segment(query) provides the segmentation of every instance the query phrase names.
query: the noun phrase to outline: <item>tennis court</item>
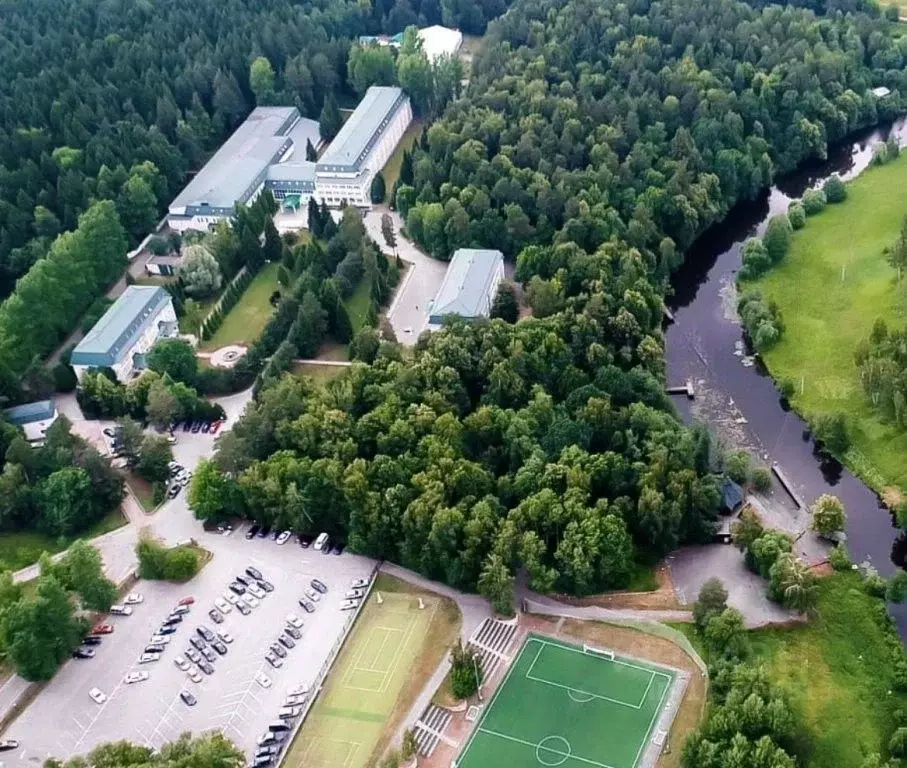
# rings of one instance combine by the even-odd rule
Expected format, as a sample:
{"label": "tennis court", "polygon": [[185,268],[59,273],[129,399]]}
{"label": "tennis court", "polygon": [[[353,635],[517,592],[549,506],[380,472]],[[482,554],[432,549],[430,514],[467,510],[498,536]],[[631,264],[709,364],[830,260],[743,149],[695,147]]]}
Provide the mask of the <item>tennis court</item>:
{"label": "tennis court", "polygon": [[566,768],[637,768],[642,765],[645,748],[650,742],[676,676],[667,670],[610,654],[606,654],[531,635],[489,704],[456,766],[466,768],[562,766]]}
{"label": "tennis court", "polygon": [[408,676],[411,664],[420,653],[439,602],[423,596],[421,609],[419,597],[402,593],[382,592],[380,604],[374,594],[370,597],[333,667],[327,677],[325,687],[289,751],[285,763],[288,768],[361,768],[367,764]]}

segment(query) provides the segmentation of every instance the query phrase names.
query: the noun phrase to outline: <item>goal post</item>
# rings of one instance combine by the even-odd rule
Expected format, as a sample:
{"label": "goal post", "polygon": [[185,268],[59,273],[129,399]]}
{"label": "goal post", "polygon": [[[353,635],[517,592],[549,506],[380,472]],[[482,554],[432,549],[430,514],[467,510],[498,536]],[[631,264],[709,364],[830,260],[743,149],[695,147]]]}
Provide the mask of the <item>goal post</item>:
{"label": "goal post", "polygon": [[587,644],[583,644],[583,652],[587,654],[601,657],[610,661],[615,661],[615,654],[613,650],[605,649]]}

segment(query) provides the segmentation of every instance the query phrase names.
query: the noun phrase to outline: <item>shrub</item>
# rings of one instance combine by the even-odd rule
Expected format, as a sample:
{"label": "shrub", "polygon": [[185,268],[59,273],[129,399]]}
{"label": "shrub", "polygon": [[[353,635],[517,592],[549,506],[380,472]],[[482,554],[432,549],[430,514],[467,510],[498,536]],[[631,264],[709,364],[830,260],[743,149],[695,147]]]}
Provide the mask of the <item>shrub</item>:
{"label": "shrub", "polygon": [[161,482],[155,482],[153,485],[152,502],[155,507],[163,503],[166,497],[166,485]]}
{"label": "shrub", "polygon": [[157,541],[149,538],[143,538],[136,546],[136,552],[139,563],[139,575],[145,579],[155,579],[185,582],[196,575],[201,565],[199,556],[191,547],[181,546],[167,548]]}
{"label": "shrub", "polygon": [[811,216],[820,213],[825,207],[827,200],[824,192],[820,190],[808,190],[804,195],[801,202],[807,216]]}
{"label": "shrub", "polygon": [[774,302],[766,303],[759,291],[751,291],[740,297],[738,304],[738,311],[746,331],[759,351],[764,351],[769,348],[780,339],[783,329],[783,323],[780,311]]}
{"label": "shrub", "polygon": [[828,537],[843,530],[846,525],[846,513],[843,505],[837,497],[829,494],[822,494],[814,503],[811,508],[812,518],[811,527],[822,536]]}
{"label": "shrub", "polygon": [[727,607],[722,613],[712,616],[707,622],[704,632],[704,639],[711,653],[716,656],[723,656],[727,658],[740,659],[747,655],[749,649],[743,617],[739,610]]}
{"label": "shrub", "polygon": [[795,382],[790,377],[784,377],[778,383],[778,389],[785,398],[790,399],[795,394],[796,388]]}
{"label": "shrub", "polygon": [[728,593],[720,579],[713,577],[705,582],[700,589],[697,601],[693,608],[693,616],[695,624],[700,631],[704,630],[706,625],[712,617],[721,613],[726,609]]}
{"label": "shrub", "polygon": [[903,603],[907,597],[907,572],[899,569],[889,578],[886,590],[886,601],[893,603]]}
{"label": "shrub", "polygon": [[767,492],[771,487],[771,474],[770,470],[764,467],[756,467],[752,473],[752,483],[755,489],[760,492]]}
{"label": "shrub", "polygon": [[452,650],[451,655],[452,666],[451,671],[451,689],[454,696],[458,699],[466,699],[477,691],[482,681],[482,669],[476,652],[471,648],[463,645],[459,640]]}
{"label": "shrub", "polygon": [[739,484],[745,484],[748,478],[750,466],[750,455],[745,451],[738,451],[729,455],[725,461],[725,472],[730,479]]}
{"label": "shrub", "polygon": [[798,230],[804,228],[806,221],[806,212],[802,204],[798,202],[793,202],[788,211],[788,220],[793,230]]}
{"label": "shrub", "polygon": [[887,590],[887,582],[873,569],[868,569],[864,576],[864,590],[871,596],[879,598],[884,598]]}
{"label": "shrub", "polygon": [[54,387],[57,392],[71,392],[76,389],[77,383],[77,378],[72,368],[66,363],[60,362],[54,367],[53,372]]}
{"label": "shrub", "polygon": [[741,252],[743,265],[739,275],[743,279],[755,279],[764,273],[771,265],[771,259],[765,246],[762,240],[758,238],[751,238],[744,243]]}
{"label": "shrub", "polygon": [[846,187],[842,180],[836,175],[832,175],[824,184],[822,190],[825,194],[827,202],[831,204],[841,203],[846,199],[847,193]]}
{"label": "shrub", "polygon": [[814,431],[815,437],[827,450],[836,455],[841,456],[846,453],[850,445],[850,437],[848,432],[846,418],[843,413],[835,413],[831,414],[823,414],[816,419]]}
{"label": "shrub", "polygon": [[778,263],[787,255],[790,243],[792,228],[787,216],[780,215],[771,218],[762,239],[763,244],[772,263]]}
{"label": "shrub", "polygon": [[830,551],[828,561],[832,568],[836,571],[846,571],[850,570],[852,565],[848,550],[844,544],[839,544]]}

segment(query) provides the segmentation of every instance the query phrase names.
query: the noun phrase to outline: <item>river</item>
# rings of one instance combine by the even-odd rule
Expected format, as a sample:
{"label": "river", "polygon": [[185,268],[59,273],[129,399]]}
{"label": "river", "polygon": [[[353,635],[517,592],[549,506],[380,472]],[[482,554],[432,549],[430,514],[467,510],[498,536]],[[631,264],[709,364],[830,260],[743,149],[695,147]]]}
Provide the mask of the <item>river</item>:
{"label": "river", "polygon": [[[818,454],[806,423],[787,406],[762,366],[744,367],[739,349],[743,333],[733,309],[735,302],[734,277],[741,265],[740,247],[746,239],[762,233],[770,217],[785,212],[791,200],[800,198],[805,190],[819,186],[833,173],[850,180],[870,164],[874,145],[894,132],[903,146],[907,132],[907,119],[903,118],[892,125],[863,132],[829,149],[827,161],[814,161],[778,181],[757,200],[736,206],[722,223],[705,232],[688,251],[684,267],[673,278],[674,294],[667,302],[675,321],[666,327],[668,383],[681,384],[690,378],[696,383],[697,400],[691,403],[684,398],[674,399],[685,420],[702,419],[726,444],[744,447],[761,456],[765,465],[776,461],[807,506],[822,492],[839,496],[848,511],[847,545],[854,562],[868,561],[884,575],[891,573],[897,564],[904,565],[907,540],[895,527],[890,513],[882,507],[876,493],[836,461]],[[907,639],[907,605],[890,607],[902,637]],[[851,364],[850,353],[845,353],[841,364]]]}

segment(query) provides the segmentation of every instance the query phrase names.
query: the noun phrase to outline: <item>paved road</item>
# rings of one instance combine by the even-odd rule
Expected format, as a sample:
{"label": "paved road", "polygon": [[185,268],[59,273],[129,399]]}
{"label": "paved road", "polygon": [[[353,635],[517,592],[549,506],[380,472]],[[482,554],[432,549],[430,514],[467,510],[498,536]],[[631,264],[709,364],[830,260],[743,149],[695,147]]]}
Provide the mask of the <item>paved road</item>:
{"label": "paved road", "polygon": [[369,234],[378,244],[384,253],[394,256],[394,251],[386,245],[381,229],[382,214],[389,213],[393,221],[397,242],[396,253],[410,265],[396,291],[395,296],[387,313],[388,319],[395,332],[398,342],[406,346],[413,346],[428,323],[428,311],[446,273],[447,263],[435,259],[421,251],[412,241],[405,238],[400,231],[403,223],[401,217],[384,206],[376,206],[364,216],[364,223]]}

